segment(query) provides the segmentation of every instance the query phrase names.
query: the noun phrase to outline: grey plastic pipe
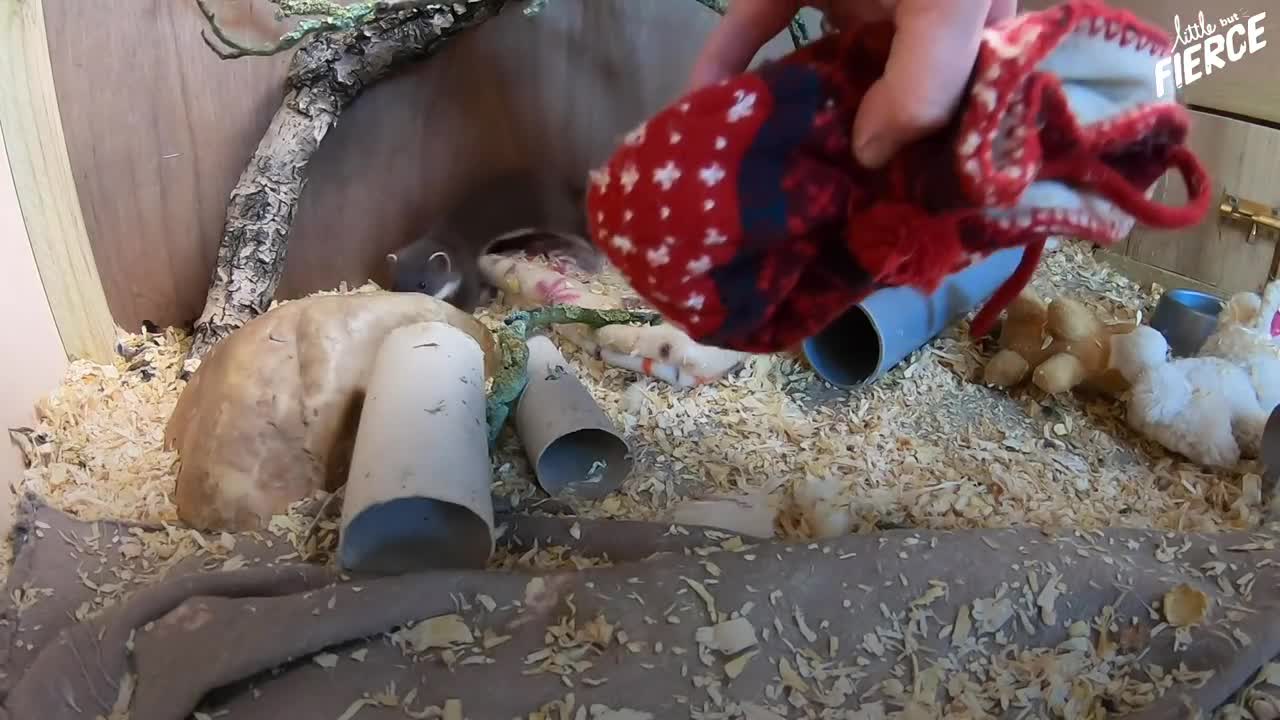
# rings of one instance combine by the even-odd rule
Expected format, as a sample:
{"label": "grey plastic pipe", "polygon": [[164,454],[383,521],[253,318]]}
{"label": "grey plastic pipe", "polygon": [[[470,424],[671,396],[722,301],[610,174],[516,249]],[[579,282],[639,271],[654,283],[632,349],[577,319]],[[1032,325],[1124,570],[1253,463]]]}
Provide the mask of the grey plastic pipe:
{"label": "grey plastic pipe", "polygon": [[494,550],[494,515],[491,492],[491,467],[485,418],[484,353],[474,337],[444,322],[426,322],[394,329],[382,343],[371,369],[357,433],[343,503],[338,555],[343,570],[363,574],[393,575],[429,569],[484,568]]}
{"label": "grey plastic pipe", "polygon": [[599,499],[619,488],[632,469],[630,449],[622,434],[571,369],[570,364],[547,336],[539,335],[528,340],[529,355],[527,367],[528,383],[516,407],[515,426],[541,487],[553,497],[575,496],[581,499]]}
{"label": "grey plastic pipe", "polygon": [[821,332],[802,344],[803,353],[818,375],[831,384],[841,388],[850,388],[876,380],[940,334],[951,324],[989,298],[1014,272],[1024,252],[1020,247],[998,251],[985,260],[947,278],[939,289],[929,296],[906,287],[887,288],[874,293],[852,308]]}

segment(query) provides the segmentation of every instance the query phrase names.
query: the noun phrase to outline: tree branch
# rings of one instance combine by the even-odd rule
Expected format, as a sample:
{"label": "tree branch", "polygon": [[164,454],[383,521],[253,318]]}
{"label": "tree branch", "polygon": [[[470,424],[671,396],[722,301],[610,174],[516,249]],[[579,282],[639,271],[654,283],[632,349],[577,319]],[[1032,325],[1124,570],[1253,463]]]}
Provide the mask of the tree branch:
{"label": "tree branch", "polygon": [[[809,42],[809,33],[802,19],[798,14],[789,22],[788,31],[795,48],[801,48]],[[724,15],[727,10],[728,0],[695,0],[695,1],[720,15]]]}
{"label": "tree branch", "polygon": [[797,14],[790,22],[788,27],[790,36],[794,47],[798,49],[808,44],[810,39],[807,28],[802,18]]}
{"label": "tree branch", "polygon": [[[467,0],[446,5],[426,2],[364,3],[373,10],[354,29],[317,31],[294,53],[286,83],[286,95],[230,196],[224,228],[204,308],[195,325],[192,347],[185,370],[187,375],[216,343],[270,307],[284,267],[288,235],[305,182],[308,162],[339,116],[365,89],[409,64],[432,56],[448,39],[497,15],[510,0]],[[326,0],[279,0],[277,6],[285,15],[327,7]],[[207,17],[213,18],[203,0],[196,0]],[[319,21],[333,26],[338,21],[329,15]],[[353,17],[367,10],[348,6]],[[260,54],[273,54],[266,48],[248,48]],[[214,35],[227,37],[220,28]]]}
{"label": "tree branch", "polygon": [[[223,49],[213,42],[208,33],[202,32],[202,40],[222,59],[269,56],[291,49],[309,36],[321,33],[351,30],[358,28],[378,12],[392,7],[405,8],[423,8],[437,3],[426,0],[375,0],[342,5],[332,0],[269,0],[277,7],[276,18],[281,20],[291,17],[313,16],[300,22],[296,29],[282,35],[276,42],[264,45],[250,45],[231,37],[219,24],[215,15],[208,5],[208,0],[196,0],[197,5],[209,24],[209,32],[230,50]],[[794,46],[799,49],[809,41],[808,31],[798,14],[787,27]],[[722,16],[727,10],[727,0],[695,0],[700,4]],[[549,0],[530,0],[524,14],[531,15],[541,11]]]}
{"label": "tree branch", "polygon": [[302,20],[296,29],[281,36],[279,40],[271,44],[256,46],[248,45],[229,36],[219,23],[215,15],[208,5],[208,0],[196,0],[197,5],[209,24],[209,31],[223,44],[232,49],[225,50],[217,46],[206,32],[202,32],[202,38],[208,47],[222,59],[235,59],[248,56],[271,56],[292,48],[309,36],[319,33],[352,30],[367,22],[378,12],[396,4],[411,5],[415,3],[392,3],[381,0],[344,6],[328,0],[272,0],[277,7],[276,18],[282,20],[289,17],[320,14],[320,18]]}

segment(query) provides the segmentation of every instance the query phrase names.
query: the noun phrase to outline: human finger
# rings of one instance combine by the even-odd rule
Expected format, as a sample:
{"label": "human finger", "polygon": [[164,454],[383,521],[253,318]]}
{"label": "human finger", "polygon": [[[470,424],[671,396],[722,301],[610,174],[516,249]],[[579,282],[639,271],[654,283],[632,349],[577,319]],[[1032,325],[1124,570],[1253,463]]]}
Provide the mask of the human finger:
{"label": "human finger", "polygon": [[733,0],[704,45],[696,61],[690,78],[689,89],[694,90],[743,72],[763,45],[785,28],[798,10],[799,3],[791,0]]}
{"label": "human finger", "polygon": [[895,12],[895,34],[884,74],[870,87],[861,104],[853,128],[855,155],[865,167],[880,167],[902,146],[944,125],[957,107],[975,63],[983,29],[995,12],[1004,13],[1016,9],[1016,2],[998,0],[999,8],[991,0],[958,2],[947,0],[900,0]]}

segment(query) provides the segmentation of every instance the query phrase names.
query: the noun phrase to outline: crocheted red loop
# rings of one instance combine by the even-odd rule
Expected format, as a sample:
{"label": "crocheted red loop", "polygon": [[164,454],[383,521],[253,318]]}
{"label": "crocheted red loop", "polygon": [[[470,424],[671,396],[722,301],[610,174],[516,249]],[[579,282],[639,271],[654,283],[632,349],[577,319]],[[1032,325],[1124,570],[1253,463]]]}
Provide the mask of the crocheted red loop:
{"label": "crocheted red loop", "polygon": [[963,268],[967,259],[955,224],[924,216],[913,206],[901,203],[881,203],[851,217],[848,227],[849,251],[876,283],[886,286],[912,286],[926,293],[933,292],[947,276]]}

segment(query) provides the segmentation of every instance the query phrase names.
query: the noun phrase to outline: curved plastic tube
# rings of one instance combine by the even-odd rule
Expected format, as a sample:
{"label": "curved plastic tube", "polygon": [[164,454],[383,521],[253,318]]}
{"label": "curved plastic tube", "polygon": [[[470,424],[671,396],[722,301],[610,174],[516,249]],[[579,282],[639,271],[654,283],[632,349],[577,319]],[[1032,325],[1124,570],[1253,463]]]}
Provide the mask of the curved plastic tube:
{"label": "curved plastic tube", "polygon": [[938,336],[951,324],[986,300],[1013,274],[1022,256],[1023,248],[1011,248],[994,253],[985,260],[947,278],[938,290],[927,296],[911,288],[897,287],[880,290],[852,308],[817,335],[802,343],[803,354],[819,376],[836,387],[850,388],[876,380],[914,352]]}
{"label": "curved plastic tube", "polygon": [[338,555],[343,568],[351,572],[390,575],[436,568],[484,568],[493,552],[494,514],[491,493],[491,471],[485,415],[484,353],[474,338],[444,322],[428,322],[400,328],[389,334],[377,354],[368,383],[345,491]]}

